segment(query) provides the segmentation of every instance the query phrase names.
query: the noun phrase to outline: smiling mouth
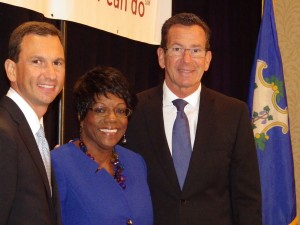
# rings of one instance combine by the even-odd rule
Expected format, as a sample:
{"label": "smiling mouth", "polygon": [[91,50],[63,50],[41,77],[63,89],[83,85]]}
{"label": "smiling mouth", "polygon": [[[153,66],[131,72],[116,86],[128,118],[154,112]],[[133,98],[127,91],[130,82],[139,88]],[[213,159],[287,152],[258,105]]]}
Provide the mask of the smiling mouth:
{"label": "smiling mouth", "polygon": [[189,69],[177,69],[181,72],[186,73],[190,73],[194,71],[195,70]]}
{"label": "smiling mouth", "polygon": [[113,134],[117,132],[117,129],[99,129],[101,132]]}
{"label": "smiling mouth", "polygon": [[39,86],[40,87],[50,89],[55,87],[55,85],[51,85],[41,84],[37,86]]}

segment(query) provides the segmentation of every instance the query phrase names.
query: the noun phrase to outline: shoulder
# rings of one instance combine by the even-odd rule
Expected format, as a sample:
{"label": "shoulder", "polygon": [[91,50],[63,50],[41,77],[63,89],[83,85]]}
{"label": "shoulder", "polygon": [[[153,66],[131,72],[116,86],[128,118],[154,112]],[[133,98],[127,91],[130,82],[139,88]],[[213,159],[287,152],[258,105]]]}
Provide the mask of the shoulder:
{"label": "shoulder", "polygon": [[154,87],[141,92],[137,94],[137,103],[134,109],[133,115],[132,115],[130,119],[138,117],[144,113],[141,112],[146,112],[153,109],[154,108],[161,108],[162,106],[162,102],[163,94],[162,85],[161,85]]}
{"label": "shoulder", "polygon": [[55,160],[59,160],[62,161],[71,156],[74,155],[75,149],[76,151],[76,146],[72,143],[74,142],[70,142],[56,148],[52,150],[51,151],[51,159]]}
{"label": "shoulder", "polygon": [[144,101],[152,100],[154,98],[162,98],[162,94],[163,92],[162,88],[162,84],[161,84],[157,86],[143,91],[137,94],[138,102],[139,103],[146,102]]}
{"label": "shoulder", "polygon": [[116,151],[119,156],[120,161],[124,167],[126,171],[126,173],[130,174],[134,174],[135,177],[146,177],[147,171],[147,167],[145,161],[141,155],[126,148],[119,145],[118,144],[115,148]]}
{"label": "shoulder", "polygon": [[6,96],[3,96],[0,100],[0,118],[1,124],[6,124],[10,123],[10,124],[14,123],[17,124],[24,123],[24,122],[28,123],[24,115],[21,110],[13,100]]}
{"label": "shoulder", "polygon": [[3,96],[0,100],[0,107],[4,109],[4,111],[6,111],[10,113],[19,113],[23,114],[21,110],[15,102],[10,98],[6,96]]}
{"label": "shoulder", "polygon": [[58,147],[51,151],[51,161],[54,169],[56,173],[57,173],[66,174],[64,173],[76,174],[80,168],[82,166],[86,163],[84,155],[76,145],[73,145],[75,144],[71,142]]}
{"label": "shoulder", "polygon": [[16,103],[6,96],[3,96],[0,101],[0,137],[1,139],[0,144],[7,143],[1,146],[10,146],[10,149],[12,149],[12,146],[16,146],[18,141],[22,141],[21,136],[23,136],[23,140],[25,138],[33,138],[32,132],[30,128],[29,124],[24,115]]}
{"label": "shoulder", "polygon": [[119,156],[127,161],[136,162],[136,163],[140,163],[144,164],[145,163],[144,160],[141,155],[131,150],[120,145],[116,145],[115,149],[117,153]]}
{"label": "shoulder", "polygon": [[231,97],[227,96],[223,94],[208,88],[203,87],[200,98],[200,104],[199,113],[202,117],[209,118],[213,119],[215,121],[217,120],[223,123],[237,123],[241,120],[250,122],[250,115],[248,107],[246,103],[238,99]]}
{"label": "shoulder", "polygon": [[221,110],[223,110],[227,109],[231,111],[234,110],[248,110],[247,104],[244,102],[236,98],[231,97],[211,89],[204,86],[203,87],[201,91],[200,102],[201,107],[203,105],[209,104],[218,108]]}
{"label": "shoulder", "polygon": [[1,136],[6,136],[10,134],[11,132],[16,131],[17,133],[17,126],[18,123],[14,121],[14,119],[11,114],[0,106],[0,131]]}
{"label": "shoulder", "polygon": [[120,145],[116,145],[115,148],[115,150],[118,154],[127,158],[139,159],[143,157],[139,156],[141,155],[125,147]]}
{"label": "shoulder", "polygon": [[15,143],[17,139],[17,137],[22,137],[22,139],[28,139],[32,141],[34,137],[30,128],[29,123],[25,117],[25,116],[21,110],[18,106],[13,100],[6,96],[3,96],[0,100],[0,136],[4,137],[8,139],[12,139]]}
{"label": "shoulder", "polygon": [[229,96],[204,86],[203,87],[201,94],[202,95],[205,97],[208,97],[216,100],[217,101],[225,101],[226,103],[242,105],[245,105],[246,103],[236,98],[232,97]]}

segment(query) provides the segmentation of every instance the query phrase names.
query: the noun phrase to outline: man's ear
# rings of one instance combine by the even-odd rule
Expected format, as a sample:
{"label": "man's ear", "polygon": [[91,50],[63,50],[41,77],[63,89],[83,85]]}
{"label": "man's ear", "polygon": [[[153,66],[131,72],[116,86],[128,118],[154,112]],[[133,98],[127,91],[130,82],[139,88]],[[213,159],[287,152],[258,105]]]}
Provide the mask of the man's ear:
{"label": "man's ear", "polygon": [[4,65],[7,76],[10,81],[11,82],[15,82],[16,80],[16,63],[13,61],[9,59],[6,59]]}
{"label": "man's ear", "polygon": [[204,70],[207,71],[209,68],[212,57],[212,52],[211,51],[207,51],[206,53],[205,60],[205,66]]}
{"label": "man's ear", "polygon": [[164,69],[165,67],[165,52],[163,48],[159,47],[157,50],[158,60],[158,62],[161,68]]}

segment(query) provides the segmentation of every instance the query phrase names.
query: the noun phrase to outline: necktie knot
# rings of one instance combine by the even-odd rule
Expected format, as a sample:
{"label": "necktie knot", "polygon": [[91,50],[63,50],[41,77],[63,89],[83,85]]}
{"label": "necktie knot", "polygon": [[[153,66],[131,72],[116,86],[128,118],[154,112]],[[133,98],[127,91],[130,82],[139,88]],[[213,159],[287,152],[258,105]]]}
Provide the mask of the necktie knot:
{"label": "necktie knot", "polygon": [[181,112],[182,110],[183,112],[185,107],[188,103],[188,102],[182,99],[176,99],[172,101],[174,105],[177,109],[177,110]]}
{"label": "necktie knot", "polygon": [[40,138],[45,138],[45,135],[43,127],[41,126],[37,133],[36,133],[39,139]]}

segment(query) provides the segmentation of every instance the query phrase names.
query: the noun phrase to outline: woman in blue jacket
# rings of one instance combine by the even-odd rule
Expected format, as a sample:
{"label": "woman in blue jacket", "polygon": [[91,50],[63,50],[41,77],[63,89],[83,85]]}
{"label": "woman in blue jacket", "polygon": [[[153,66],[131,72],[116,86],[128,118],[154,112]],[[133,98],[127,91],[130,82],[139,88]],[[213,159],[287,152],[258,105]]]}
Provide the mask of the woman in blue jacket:
{"label": "woman in blue jacket", "polygon": [[128,120],[134,106],[134,99],[130,92],[128,83],[123,75],[113,67],[97,67],[83,75],[75,84],[74,91],[75,103],[80,124],[79,138],[57,148],[51,152],[52,161],[57,179],[61,204],[63,225],[129,225],[133,224],[142,225],[153,225],[151,198],[147,182],[147,173],[145,163],[141,156],[119,145],[120,140],[126,141],[124,134],[127,128]]}

